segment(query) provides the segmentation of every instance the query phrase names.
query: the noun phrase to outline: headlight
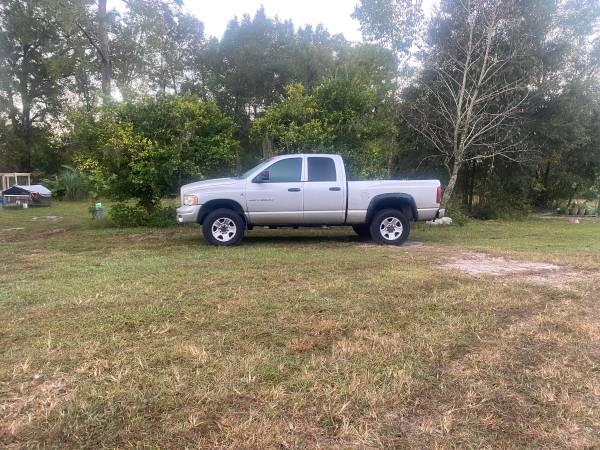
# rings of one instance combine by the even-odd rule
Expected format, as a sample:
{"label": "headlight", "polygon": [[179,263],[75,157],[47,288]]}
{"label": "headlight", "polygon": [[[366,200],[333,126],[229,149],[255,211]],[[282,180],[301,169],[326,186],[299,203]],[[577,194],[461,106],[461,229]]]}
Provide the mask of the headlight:
{"label": "headlight", "polygon": [[196,205],[198,204],[198,197],[194,195],[184,195],[183,198],[183,205],[187,206]]}

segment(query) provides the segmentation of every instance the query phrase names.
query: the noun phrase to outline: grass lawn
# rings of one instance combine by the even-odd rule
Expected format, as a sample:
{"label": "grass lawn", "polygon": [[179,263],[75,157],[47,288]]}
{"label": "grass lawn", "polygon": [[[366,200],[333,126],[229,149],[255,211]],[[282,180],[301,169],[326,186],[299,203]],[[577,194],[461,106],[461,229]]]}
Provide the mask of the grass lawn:
{"label": "grass lawn", "polygon": [[[283,448],[490,448],[599,448],[600,439],[600,223],[569,224],[564,221],[538,218],[520,222],[471,222],[463,227],[415,226],[410,238],[424,245],[396,248],[374,246],[357,238],[351,230],[252,230],[240,247],[222,249],[206,246],[196,226],[159,229],[115,229],[90,221],[85,204],[57,203],[49,209],[0,210],[0,446],[76,448],[120,447]],[[543,282],[525,277],[475,276],[443,266],[454,257],[480,252],[513,260],[554,263],[577,275],[565,283]],[[47,220],[46,215],[62,216],[62,221]]]}

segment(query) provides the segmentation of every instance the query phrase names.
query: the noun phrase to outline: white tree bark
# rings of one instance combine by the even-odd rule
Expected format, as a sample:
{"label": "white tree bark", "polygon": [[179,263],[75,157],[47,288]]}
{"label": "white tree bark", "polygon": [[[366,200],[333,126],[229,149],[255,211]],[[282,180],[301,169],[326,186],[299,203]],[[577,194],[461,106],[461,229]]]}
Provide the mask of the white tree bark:
{"label": "white tree bark", "polygon": [[449,181],[443,196],[444,206],[450,201],[461,168],[466,161],[500,157],[516,160],[522,159],[524,149],[519,145],[520,140],[514,133],[514,126],[520,114],[520,109],[527,97],[527,86],[525,80],[507,81],[503,71],[519,52],[519,42],[512,42],[506,38],[506,30],[510,29],[513,18],[507,2],[488,2],[484,0],[465,0],[461,3],[463,24],[456,32],[456,41],[441,49],[429,70],[434,72],[433,81],[421,83],[422,94],[409,110],[407,120],[410,125],[430,142],[442,158],[449,172]]}

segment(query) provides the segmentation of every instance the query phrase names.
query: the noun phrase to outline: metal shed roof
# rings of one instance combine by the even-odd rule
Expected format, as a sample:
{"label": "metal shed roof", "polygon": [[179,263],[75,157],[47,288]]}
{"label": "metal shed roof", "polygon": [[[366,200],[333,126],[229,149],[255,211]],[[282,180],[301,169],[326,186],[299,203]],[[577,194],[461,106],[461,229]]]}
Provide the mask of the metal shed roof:
{"label": "metal shed roof", "polygon": [[[51,195],[51,191],[42,185],[15,185],[2,192],[5,195],[17,195],[24,192],[27,193],[37,193],[41,195],[47,196]],[[12,189],[15,192],[11,192]]]}

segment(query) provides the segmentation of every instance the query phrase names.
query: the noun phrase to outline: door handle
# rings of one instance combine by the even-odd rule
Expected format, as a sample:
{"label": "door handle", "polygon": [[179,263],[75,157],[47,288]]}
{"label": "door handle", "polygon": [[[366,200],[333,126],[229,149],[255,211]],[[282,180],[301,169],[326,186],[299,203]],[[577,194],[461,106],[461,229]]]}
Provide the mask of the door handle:
{"label": "door handle", "polygon": [[330,187],[329,190],[332,191],[340,191],[341,189],[341,187]]}
{"label": "door handle", "polygon": [[291,192],[299,192],[302,190],[299,188],[289,188],[288,191]]}

